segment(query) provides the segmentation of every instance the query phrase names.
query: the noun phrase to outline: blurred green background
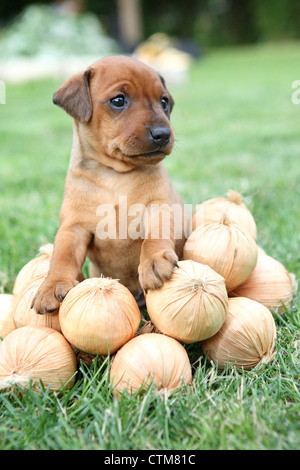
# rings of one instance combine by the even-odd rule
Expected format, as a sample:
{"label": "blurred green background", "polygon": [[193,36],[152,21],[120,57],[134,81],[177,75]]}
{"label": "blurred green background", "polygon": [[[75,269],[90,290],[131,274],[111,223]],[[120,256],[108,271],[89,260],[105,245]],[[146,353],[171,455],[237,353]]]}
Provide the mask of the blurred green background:
{"label": "blurred green background", "polygon": [[69,5],[73,10],[75,2],[78,10],[92,12],[99,18],[108,35],[117,39],[126,42],[121,33],[119,22],[119,13],[123,8],[135,10],[142,19],[140,27],[140,40],[144,39],[158,31],[162,31],[170,35],[194,41],[196,46],[203,48],[226,45],[255,43],[259,41],[269,41],[289,39],[298,39],[300,35],[300,2],[296,0],[187,0],[165,0],[161,2],[155,2],[148,0],[88,0],[73,2],[54,2],[46,1],[34,2],[26,0],[0,0],[0,20],[3,27],[28,5],[35,4]]}

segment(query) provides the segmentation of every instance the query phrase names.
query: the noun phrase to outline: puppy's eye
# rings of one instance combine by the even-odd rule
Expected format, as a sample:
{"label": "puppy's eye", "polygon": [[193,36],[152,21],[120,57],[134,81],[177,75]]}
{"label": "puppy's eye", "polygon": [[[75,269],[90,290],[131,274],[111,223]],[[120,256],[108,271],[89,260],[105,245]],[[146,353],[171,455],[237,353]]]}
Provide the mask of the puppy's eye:
{"label": "puppy's eye", "polygon": [[162,107],[165,112],[167,112],[169,108],[169,103],[168,98],[164,97],[162,97],[161,100]]}
{"label": "puppy's eye", "polygon": [[115,108],[123,108],[125,106],[126,102],[125,97],[122,95],[118,95],[110,100],[110,104]]}

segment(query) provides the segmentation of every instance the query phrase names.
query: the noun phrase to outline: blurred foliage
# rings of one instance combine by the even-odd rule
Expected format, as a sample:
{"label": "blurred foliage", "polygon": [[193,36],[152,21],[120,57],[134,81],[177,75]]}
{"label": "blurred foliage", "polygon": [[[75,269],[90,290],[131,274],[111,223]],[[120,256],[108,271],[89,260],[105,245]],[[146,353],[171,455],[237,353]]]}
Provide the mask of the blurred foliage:
{"label": "blurred foliage", "polygon": [[76,13],[67,13],[59,11],[55,6],[45,5],[30,5],[26,7],[21,14],[16,17],[9,27],[5,29],[1,37],[1,42],[0,57],[51,55],[59,56],[91,54],[106,55],[117,51],[117,43],[106,35],[96,15],[92,12]]}
{"label": "blurred foliage", "polygon": [[[159,31],[183,39],[187,39],[203,47],[253,43],[261,41],[271,41],[300,38],[300,0],[294,0],[184,0],[165,0],[161,2],[153,2],[153,0],[140,0],[143,14],[144,39]],[[96,14],[108,34],[118,40],[119,38],[118,27],[117,0],[84,0],[85,10]],[[24,6],[34,2],[27,0],[0,0],[0,20],[2,24],[13,17],[22,10]],[[45,0],[39,3],[52,3]]]}
{"label": "blurred foliage", "polygon": [[[254,43],[262,40],[271,41],[282,39],[300,38],[300,4],[299,0],[186,0],[170,0],[156,3],[151,0],[142,0],[145,32],[146,37],[158,30],[179,37],[192,39],[202,46],[226,45]],[[88,0],[91,9],[94,3],[101,3],[94,0]]]}
{"label": "blurred foliage", "polygon": [[272,0],[272,3],[268,0],[255,0],[255,20],[262,39],[271,39],[300,38],[300,4],[299,0]]}

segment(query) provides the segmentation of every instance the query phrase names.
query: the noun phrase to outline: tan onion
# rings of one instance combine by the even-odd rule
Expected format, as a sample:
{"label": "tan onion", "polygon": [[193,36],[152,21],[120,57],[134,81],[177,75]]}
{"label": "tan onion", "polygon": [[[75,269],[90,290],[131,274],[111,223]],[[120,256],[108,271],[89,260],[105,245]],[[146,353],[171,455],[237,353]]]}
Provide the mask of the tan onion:
{"label": "tan onion", "polygon": [[140,311],[136,302],[130,291],[117,280],[102,277],[100,278],[89,278],[80,283],[69,292],[61,304],[59,312],[59,319],[62,332],[67,339],[74,347],[87,353],[104,355],[113,353],[134,336],[139,326],[141,319]]}
{"label": "tan onion", "polygon": [[274,258],[269,256],[261,249],[259,249],[257,263],[255,268],[247,280],[243,284],[239,286],[230,293],[231,296],[246,297],[261,303],[271,310],[273,309],[279,313],[285,313],[285,308],[289,308],[292,300],[297,288],[296,283],[295,276],[287,271],[284,265]]}
{"label": "tan onion", "polygon": [[128,342],[116,353],[111,367],[110,376],[111,383],[114,388],[113,392],[115,396],[125,391],[132,393],[146,390],[153,381],[156,390],[165,390],[170,392],[190,383],[192,379],[191,366],[187,353],[183,346],[176,340],[170,337],[160,334],[154,333],[146,333],[135,337]]}
{"label": "tan onion", "polygon": [[6,337],[10,332],[16,328],[13,317],[13,308],[14,296],[10,294],[0,294],[0,341]]}
{"label": "tan onion", "polygon": [[185,260],[178,263],[179,268],[175,268],[170,279],[164,282],[163,286],[157,289],[149,290],[146,295],[146,307],[151,320],[159,331],[180,341],[187,343],[196,342],[214,335],[222,325],[226,317],[228,302],[228,297],[225,284],[223,277],[218,274],[208,266],[189,260]]}
{"label": "tan onion", "polygon": [[23,290],[17,295],[15,295],[15,300],[13,310],[14,321],[17,328],[25,326],[48,327],[61,331],[59,320],[58,309],[54,312],[41,315],[31,308],[32,302],[35,295],[46,277],[46,273],[35,276],[33,280],[25,286]]}
{"label": "tan onion", "polygon": [[23,291],[28,284],[35,280],[36,276],[38,279],[41,275],[45,276],[48,272],[53,251],[53,244],[47,244],[40,247],[39,251],[39,255],[31,260],[26,264],[22,268],[19,272],[16,278],[13,289],[13,294],[18,295],[22,291]]}
{"label": "tan onion", "polygon": [[203,352],[207,354],[208,359],[216,364],[219,369],[224,369],[229,364],[249,370],[261,363],[271,363],[275,356],[275,350],[276,326],[272,314],[266,307],[259,303],[250,299],[241,297],[230,298],[227,317],[221,329],[212,337],[206,340],[201,343]]}
{"label": "tan onion", "polygon": [[241,194],[235,191],[230,190],[225,198],[221,197],[213,198],[205,201],[197,206],[192,217],[192,230],[196,229],[199,225],[203,225],[208,222],[219,221],[223,214],[227,214],[228,218],[234,223],[242,227],[246,232],[250,233],[256,241],[257,235],[257,230],[256,223],[251,213],[247,207],[243,202],[243,198]]}
{"label": "tan onion", "polygon": [[60,390],[63,386],[69,389],[72,387],[75,381],[75,375],[77,368],[77,363],[76,356],[72,348],[62,334],[55,330],[48,328],[23,327],[14,330],[8,334],[1,344],[0,349],[0,389],[4,389],[11,388],[15,386],[28,387],[31,379],[34,386],[38,385],[41,380],[45,388],[49,386],[51,390]]}
{"label": "tan onion", "polygon": [[225,279],[226,287],[228,291],[232,290],[243,283],[250,275],[254,269],[256,264],[258,251],[256,243],[253,237],[239,226],[233,223],[225,215],[218,221],[213,221],[197,228],[192,232],[185,244],[183,254],[183,259],[190,259],[200,263],[208,265]]}

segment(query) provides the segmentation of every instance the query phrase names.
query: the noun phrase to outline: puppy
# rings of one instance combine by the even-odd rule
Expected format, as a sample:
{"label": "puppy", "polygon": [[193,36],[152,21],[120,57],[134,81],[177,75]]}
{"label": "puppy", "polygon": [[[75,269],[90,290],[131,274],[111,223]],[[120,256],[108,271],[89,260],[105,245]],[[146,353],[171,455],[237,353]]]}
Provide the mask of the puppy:
{"label": "puppy", "polygon": [[[173,105],[173,100],[162,77],[152,69],[136,59],[125,56],[111,56],[97,61],[84,71],[70,78],[54,93],[53,102],[67,112],[73,119],[73,143],[60,216],[60,226],[55,238],[53,254],[48,274],[33,300],[32,306],[40,314],[54,312],[69,291],[79,282],[83,280],[82,267],[87,256],[90,261],[89,276],[94,277],[102,275],[120,280],[134,295],[139,305],[143,305],[145,291],[159,287],[169,278],[182,255],[183,246],[188,235],[189,220],[182,202],[173,187],[162,160],[171,153],[174,142],[174,133],[170,124],[170,115]],[[174,207],[181,209],[182,220],[178,221]]]}

